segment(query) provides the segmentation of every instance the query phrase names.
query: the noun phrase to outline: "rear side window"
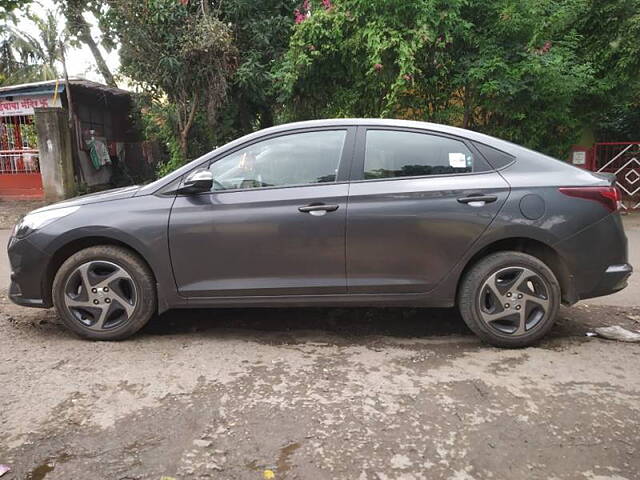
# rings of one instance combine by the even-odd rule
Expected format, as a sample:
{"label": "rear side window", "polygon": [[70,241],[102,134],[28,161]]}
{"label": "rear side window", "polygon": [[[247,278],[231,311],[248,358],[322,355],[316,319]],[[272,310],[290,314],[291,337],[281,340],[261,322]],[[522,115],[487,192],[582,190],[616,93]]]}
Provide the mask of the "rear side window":
{"label": "rear side window", "polygon": [[485,145],[480,143],[474,142],[474,146],[476,147],[489,163],[493,169],[499,169],[504,167],[508,165],[514,161],[515,157],[506,153],[491,147]]}
{"label": "rear side window", "polygon": [[462,141],[437,135],[391,130],[367,130],[366,139],[364,170],[364,179],[373,179],[471,173],[489,170],[488,164],[472,153]]}

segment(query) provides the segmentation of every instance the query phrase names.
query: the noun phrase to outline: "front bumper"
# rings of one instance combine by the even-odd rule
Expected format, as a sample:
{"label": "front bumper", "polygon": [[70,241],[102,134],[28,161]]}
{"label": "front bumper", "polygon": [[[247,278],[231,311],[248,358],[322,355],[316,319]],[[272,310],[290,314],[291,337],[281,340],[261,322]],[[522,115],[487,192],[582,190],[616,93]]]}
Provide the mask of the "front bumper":
{"label": "front bumper", "polygon": [[29,239],[18,239],[12,236],[8,245],[8,253],[11,270],[11,281],[9,289],[9,297],[12,302],[22,306],[42,308],[50,308],[52,304],[50,296],[45,294],[44,288],[46,276],[46,268],[49,262],[48,256],[34,245]]}

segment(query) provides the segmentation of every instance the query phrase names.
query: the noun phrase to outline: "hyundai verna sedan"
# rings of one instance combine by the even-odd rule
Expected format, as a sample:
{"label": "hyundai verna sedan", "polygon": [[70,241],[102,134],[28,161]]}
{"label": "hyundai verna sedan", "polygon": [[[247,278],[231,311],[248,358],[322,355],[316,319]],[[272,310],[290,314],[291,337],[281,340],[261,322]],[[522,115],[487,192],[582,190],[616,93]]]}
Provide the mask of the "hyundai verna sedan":
{"label": "hyundai verna sedan", "polygon": [[551,329],[561,303],[570,305],[582,299],[610,294],[624,288],[632,269],[627,260],[627,242],[618,211],[620,196],[612,178],[589,172],[496,138],[453,127],[410,121],[341,119],[288,124],[253,133],[217,149],[153,183],[79,197],[32,211],[16,225],[8,250],[12,269],[10,298],[20,306],[55,307],[65,325],[80,336],[98,340],[124,339],[143,327],[154,313],[183,307],[383,306],[448,307],[457,305],[466,324],[484,341],[503,348],[531,345]]}

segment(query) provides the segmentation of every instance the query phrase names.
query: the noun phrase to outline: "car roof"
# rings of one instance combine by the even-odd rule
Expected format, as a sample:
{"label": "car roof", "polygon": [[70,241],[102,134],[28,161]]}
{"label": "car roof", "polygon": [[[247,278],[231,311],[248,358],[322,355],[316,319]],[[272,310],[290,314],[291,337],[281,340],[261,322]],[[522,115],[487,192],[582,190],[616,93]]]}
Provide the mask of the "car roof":
{"label": "car roof", "polygon": [[521,149],[522,147],[512,143],[474,131],[462,128],[435,123],[411,120],[395,119],[365,118],[339,118],[335,119],[327,119],[303,121],[277,125],[254,133],[267,134],[306,128],[321,127],[344,126],[367,126],[382,127],[405,128],[425,130],[458,136],[490,145],[496,148],[501,149],[509,153],[514,149]]}

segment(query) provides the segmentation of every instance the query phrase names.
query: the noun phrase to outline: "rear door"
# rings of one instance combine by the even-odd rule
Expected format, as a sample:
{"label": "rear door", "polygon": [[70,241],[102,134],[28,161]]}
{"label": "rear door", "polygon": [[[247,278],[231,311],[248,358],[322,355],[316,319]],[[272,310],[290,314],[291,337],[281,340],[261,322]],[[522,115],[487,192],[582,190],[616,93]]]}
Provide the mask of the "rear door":
{"label": "rear door", "polygon": [[509,193],[508,185],[501,175],[494,171],[471,143],[463,139],[417,130],[360,127],[352,170],[347,217],[347,284],[349,293],[411,293],[426,292],[434,288],[447,274],[485,230],[503,205]]}

